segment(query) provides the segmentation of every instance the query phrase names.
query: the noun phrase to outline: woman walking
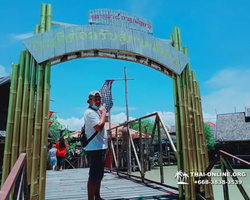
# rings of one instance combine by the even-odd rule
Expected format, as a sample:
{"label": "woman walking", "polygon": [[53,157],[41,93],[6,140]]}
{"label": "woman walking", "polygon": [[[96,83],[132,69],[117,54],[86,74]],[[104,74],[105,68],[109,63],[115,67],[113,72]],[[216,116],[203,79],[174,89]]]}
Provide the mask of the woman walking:
{"label": "woman walking", "polygon": [[57,142],[55,147],[57,150],[56,154],[57,158],[57,170],[61,169],[60,170],[61,172],[64,164],[64,161],[66,154],[67,145],[65,141],[63,135],[58,142]]}

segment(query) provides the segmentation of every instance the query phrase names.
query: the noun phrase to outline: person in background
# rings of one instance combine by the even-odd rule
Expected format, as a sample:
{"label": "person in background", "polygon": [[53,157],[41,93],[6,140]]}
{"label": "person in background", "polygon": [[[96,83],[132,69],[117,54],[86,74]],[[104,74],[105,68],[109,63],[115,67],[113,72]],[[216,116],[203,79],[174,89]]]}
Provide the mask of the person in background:
{"label": "person in background", "polygon": [[60,140],[56,143],[55,147],[57,150],[56,154],[57,158],[57,170],[59,170],[59,168],[61,172],[63,167],[66,154],[67,145],[65,141],[63,136],[61,136]]}
{"label": "person in background", "polygon": [[50,169],[55,170],[55,168],[57,165],[57,159],[56,155],[57,149],[55,148],[55,144],[52,144],[52,148],[49,150],[48,155],[48,159],[50,167]]}

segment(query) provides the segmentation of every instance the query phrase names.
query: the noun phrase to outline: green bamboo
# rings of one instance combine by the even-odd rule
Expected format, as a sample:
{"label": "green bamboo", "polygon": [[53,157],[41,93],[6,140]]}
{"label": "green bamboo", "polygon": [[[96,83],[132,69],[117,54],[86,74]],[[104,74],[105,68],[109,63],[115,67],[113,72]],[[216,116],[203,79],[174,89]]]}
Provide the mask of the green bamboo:
{"label": "green bamboo", "polygon": [[170,40],[174,41],[173,40],[173,34],[170,34]]}
{"label": "green bamboo", "polygon": [[8,115],[6,131],[5,146],[4,152],[3,167],[2,178],[1,185],[3,186],[4,183],[7,178],[10,171],[11,149],[11,143],[12,145],[14,123],[15,111],[14,109],[16,104],[17,88],[18,77],[19,65],[15,63],[12,64],[11,80],[10,93],[9,98]]}
{"label": "green bamboo", "polygon": [[[179,109],[180,127],[180,133],[182,141],[183,151],[183,167],[184,172],[188,172],[189,171],[188,162],[189,158],[188,160],[187,142],[187,139],[185,134],[184,125],[184,117],[183,100],[182,98],[183,94],[181,80],[181,78],[178,74],[177,76],[177,92],[179,104]],[[181,48],[181,44],[179,44],[178,34],[177,27],[174,27],[174,34],[173,32],[174,40],[174,47],[178,50],[182,49]],[[187,185],[184,186],[185,190],[185,199],[189,199],[190,195],[190,193],[189,186]]]}
{"label": "green bamboo", "polygon": [[25,51],[21,51],[20,60],[20,65],[18,81],[18,86],[16,103],[15,110],[14,128],[12,146],[11,165],[11,170],[14,165],[18,157],[18,147],[20,131],[21,110],[22,101],[23,89],[24,72],[25,66]]}
{"label": "green bamboo", "polygon": [[[201,169],[202,169],[201,164],[202,163],[201,156],[201,151],[199,143],[199,137],[198,120],[196,104],[195,93],[194,80],[193,78],[194,76],[192,71],[190,83],[191,86],[190,89],[191,87],[192,102],[193,113],[194,129],[196,149],[196,153],[198,165],[198,169],[197,167],[198,172],[202,172]],[[189,70],[190,72],[190,67]]]}
{"label": "green bamboo", "polygon": [[[180,127],[179,113],[178,102],[178,96],[177,79],[177,75],[175,74],[172,75],[173,83],[173,94],[174,98],[175,120],[176,137],[177,145],[177,167],[178,171],[183,170],[183,158],[182,160],[183,155],[183,151],[182,147],[183,147],[181,139],[180,131],[179,127]],[[183,196],[183,185],[180,185],[179,183],[178,188],[179,193],[179,198],[182,198]],[[173,42],[174,40],[173,34],[170,34],[170,38]],[[179,45],[174,43],[175,47],[176,46]]]}
{"label": "green bamboo", "polygon": [[[188,156],[188,157],[185,158],[187,163],[187,171],[184,171],[189,174],[190,174],[191,171],[193,171],[193,159],[190,146],[191,144],[191,140],[190,135],[188,118],[189,116],[188,108],[187,95],[187,89],[185,76],[186,68],[186,66],[180,77],[181,79],[181,90],[183,101],[183,127],[184,131],[183,134],[186,148],[187,148],[186,152]],[[189,181],[189,185],[190,193],[186,198],[190,199],[188,198],[194,199],[196,198],[195,189],[194,177],[191,177],[187,180]],[[178,50],[182,52],[182,46],[180,30],[181,29],[177,28],[177,32],[178,44],[179,49]]]}
{"label": "green bamboo", "polygon": [[[31,200],[36,199],[40,199],[38,193],[38,186],[39,182],[38,178],[39,160],[39,156],[40,152],[39,151],[41,144],[41,134],[42,118],[42,114],[43,94],[43,85],[44,79],[43,81],[44,69],[43,64],[38,64],[37,87],[36,101],[35,122],[34,134],[33,149],[32,165],[31,184],[31,191],[30,196]],[[40,23],[40,33],[43,33],[45,30],[45,22],[46,4],[42,4],[41,6]]]}
{"label": "green bamboo", "polygon": [[[184,92],[185,100],[186,117],[187,133],[189,140],[189,144],[188,148],[189,148],[190,167],[190,171],[195,172],[197,171],[196,166],[197,163],[196,159],[195,148],[195,142],[194,135],[192,127],[192,118],[190,118],[191,112],[191,108],[190,110],[191,104],[189,85],[190,78],[188,74],[189,74],[189,62],[188,64],[184,70],[183,73],[183,83],[185,88]],[[195,180],[193,176],[191,176],[190,179],[191,195],[191,199],[196,199],[195,182],[194,183]],[[184,46],[184,54],[187,55],[187,50]]]}
{"label": "green bamboo", "polygon": [[19,154],[24,153],[25,153],[26,149],[25,148],[26,144],[27,130],[28,105],[29,87],[29,83],[30,65],[30,54],[27,50],[26,52],[25,65],[24,85],[23,92],[22,109],[21,125],[20,130],[20,141],[19,150]]}
{"label": "green bamboo", "polygon": [[[196,153],[196,148],[194,147],[198,147],[196,145],[195,130],[194,126],[195,126],[194,116],[195,112],[194,114],[193,96],[192,86],[190,74],[190,63],[188,63],[186,67],[186,72],[185,72],[187,88],[188,100],[188,105],[189,115],[190,129],[191,143],[193,159],[193,163],[194,163],[193,167],[193,172],[198,172],[197,170],[198,166],[197,159],[198,159],[198,155]],[[184,56],[185,54],[188,58],[188,48],[186,47],[184,47]]]}
{"label": "green bamboo", "polygon": [[[46,177],[47,150],[48,142],[48,133],[49,127],[48,129],[49,117],[49,113],[50,93],[50,85],[51,67],[51,63],[47,61],[45,69],[44,91],[43,112],[42,134],[41,148],[41,152],[40,163],[41,163],[39,179],[39,199],[44,200],[45,200]],[[52,20],[52,8],[51,4],[47,4],[46,9],[46,31],[50,31],[51,30]]]}
{"label": "green bamboo", "polygon": [[[192,139],[189,127],[190,127],[189,119],[188,102],[188,98],[186,80],[186,68],[185,68],[182,74],[182,79],[184,98],[184,102],[185,120],[184,118],[185,124],[185,133],[186,137],[185,140],[187,141],[188,147],[187,145],[188,151],[188,159],[189,171],[186,173],[190,174],[190,172],[194,172],[194,160],[192,152],[192,147],[193,149],[192,142],[193,144]],[[189,179],[190,188],[191,192],[191,199],[195,199],[196,198],[195,189],[195,185],[194,181],[195,181],[193,176],[190,176]]]}
{"label": "green bamboo", "polygon": [[[201,172],[203,172],[205,171],[205,167],[204,162],[205,162],[204,158],[203,154],[204,155],[203,151],[202,142],[202,129],[201,131],[202,127],[199,125],[201,124],[200,121],[200,112],[198,104],[199,100],[198,99],[197,86],[197,82],[195,78],[195,73],[196,72],[192,71],[192,77],[194,85],[195,104],[196,109],[197,121],[198,137],[198,143],[200,150],[201,166],[200,165],[201,169]],[[201,192],[204,192],[205,189],[205,192],[206,198],[208,194],[207,193],[206,187],[203,186],[205,185],[201,185],[201,189],[200,187]]]}
{"label": "green bamboo", "polygon": [[42,133],[41,147],[40,168],[40,173],[39,178],[40,176],[39,183],[39,199],[43,200],[44,198],[45,200],[45,195],[46,175],[46,166],[47,154],[48,136],[48,132],[49,112],[49,108],[50,88],[50,70],[51,66],[49,62],[46,65],[45,70],[44,97],[43,114]]}
{"label": "green bamboo", "polygon": [[[175,129],[176,133],[177,149],[177,156],[176,154],[177,160],[177,167],[178,171],[183,170],[183,164],[182,153],[183,155],[182,143],[180,133],[180,131],[179,126],[180,128],[179,122],[180,124],[179,115],[178,102],[177,87],[177,83],[176,76],[174,73],[172,77],[173,81],[173,90],[174,100],[175,118]],[[180,199],[183,195],[183,185],[180,185],[179,183],[178,188],[179,193],[179,197]]]}
{"label": "green bamboo", "polygon": [[[201,126],[202,136],[202,144],[204,155],[204,162],[205,160],[204,165],[205,169],[207,168],[209,164],[208,151],[206,141],[205,131],[204,126],[203,114],[202,110],[201,99],[199,83],[197,81],[197,91],[199,103],[198,104],[200,112],[200,116],[201,120],[200,121],[201,125],[199,126]],[[208,195],[207,198],[214,199],[213,190],[212,185],[210,184],[205,186],[207,186],[207,191]],[[211,177],[208,177],[209,181],[211,181]]]}
{"label": "green bamboo", "polygon": [[[44,88],[43,115],[42,133],[41,152],[41,158],[40,162],[41,164],[40,173],[39,178],[40,176],[39,183],[39,196],[41,200],[45,199],[46,173],[46,167],[48,139],[48,132],[49,112],[50,92],[50,87],[51,67],[51,63],[47,62],[45,69],[45,77]],[[46,9],[46,31],[50,31],[51,30],[52,22],[52,8],[51,4],[47,4]]]}
{"label": "green bamboo", "polygon": [[[31,163],[32,153],[32,145],[33,141],[32,138],[34,127],[34,115],[35,93],[36,75],[36,62],[34,58],[32,58],[31,75],[30,85],[29,102],[28,120],[27,131],[26,154],[27,152],[27,174],[28,184],[32,183],[31,182],[31,167],[32,161]],[[35,29],[34,33],[35,35],[38,34],[39,29],[39,25],[35,25]]]}
{"label": "green bamboo", "polygon": [[38,199],[38,176],[39,156],[40,143],[41,125],[41,120],[42,104],[43,94],[42,96],[43,84],[43,71],[44,73],[43,65],[38,65],[38,72],[37,89],[35,115],[35,122],[34,133],[33,148],[32,163],[31,182],[31,191],[30,196],[31,194],[31,199]]}

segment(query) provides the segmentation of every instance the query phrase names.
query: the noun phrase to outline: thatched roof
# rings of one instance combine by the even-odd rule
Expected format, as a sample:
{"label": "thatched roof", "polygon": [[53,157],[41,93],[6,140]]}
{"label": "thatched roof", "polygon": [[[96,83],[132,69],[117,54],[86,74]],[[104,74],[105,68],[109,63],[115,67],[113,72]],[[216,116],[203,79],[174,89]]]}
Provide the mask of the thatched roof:
{"label": "thatched roof", "polygon": [[237,112],[239,113],[219,114],[217,116],[217,121],[215,139],[216,142],[237,141],[250,141],[250,122],[246,122],[245,113],[246,112]]}
{"label": "thatched roof", "polygon": [[216,126],[212,126],[211,128],[210,126],[210,129],[214,136],[215,138],[216,130]]}

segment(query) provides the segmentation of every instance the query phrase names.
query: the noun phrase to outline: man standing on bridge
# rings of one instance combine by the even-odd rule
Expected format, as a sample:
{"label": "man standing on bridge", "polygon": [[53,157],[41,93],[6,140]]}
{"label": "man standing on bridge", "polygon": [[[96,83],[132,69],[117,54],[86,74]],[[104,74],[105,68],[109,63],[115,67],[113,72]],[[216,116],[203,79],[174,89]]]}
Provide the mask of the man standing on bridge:
{"label": "man standing on bridge", "polygon": [[100,109],[101,103],[101,96],[99,91],[93,91],[89,93],[89,101],[88,99],[89,106],[84,114],[85,130],[88,139],[97,131],[99,132],[88,144],[85,149],[89,160],[90,167],[88,185],[88,200],[102,200],[100,196],[100,191],[101,181],[103,177],[104,173],[105,152],[108,146],[107,141],[108,143],[107,133],[105,127],[105,122],[106,112],[105,103]]}

